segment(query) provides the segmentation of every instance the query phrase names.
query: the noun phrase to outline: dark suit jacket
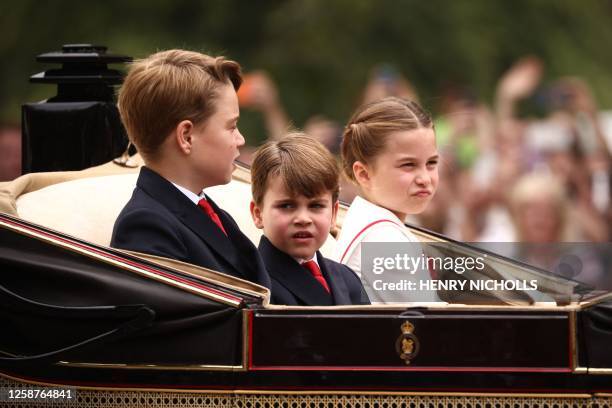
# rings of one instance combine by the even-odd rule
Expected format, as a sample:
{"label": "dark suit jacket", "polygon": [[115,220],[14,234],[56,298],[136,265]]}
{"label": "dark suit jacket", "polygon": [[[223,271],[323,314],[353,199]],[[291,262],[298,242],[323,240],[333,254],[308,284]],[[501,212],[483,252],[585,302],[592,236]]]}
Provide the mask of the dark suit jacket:
{"label": "dark suit jacket", "polygon": [[304,305],[315,306],[365,304],[371,304],[360,280],[350,268],[342,264],[326,259],[317,251],[317,260],[322,273],[330,288],[331,294],[327,293],[323,286],[303,267],[293,258],[275,247],[266,237],[262,236],[259,245],[259,250],[272,280],[272,286],[271,303],[287,305]]}
{"label": "dark suit jacket", "polygon": [[142,167],[132,196],[115,221],[111,242],[111,246],[171,258],[208,268],[270,287],[270,279],[255,246],[241,231],[230,215],[218,207],[209,199],[211,205],[217,213],[228,235],[223,234],[219,227],[197,206],[167,180],[149,168]]}

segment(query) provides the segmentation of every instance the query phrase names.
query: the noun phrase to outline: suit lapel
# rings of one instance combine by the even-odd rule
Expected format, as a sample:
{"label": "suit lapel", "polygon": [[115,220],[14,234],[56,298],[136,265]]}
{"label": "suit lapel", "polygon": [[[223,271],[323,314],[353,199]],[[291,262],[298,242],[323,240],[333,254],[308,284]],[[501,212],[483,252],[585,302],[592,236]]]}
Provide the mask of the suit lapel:
{"label": "suit lapel", "polygon": [[349,291],[345,281],[340,274],[335,271],[333,266],[317,251],[317,257],[322,273],[330,287],[331,293],[332,293],[335,305],[343,305],[352,304],[349,295]]}
{"label": "suit lapel", "polygon": [[[232,243],[228,238],[212,220],[196,205],[177,189],[168,181],[147,167],[142,167],[140,176],[138,180],[138,186],[157,200],[167,208],[187,227],[204,241],[218,256],[226,261],[235,269],[239,276],[246,276],[236,250]],[[215,211],[219,208],[215,206]]]}
{"label": "suit lapel", "polygon": [[331,295],[327,293],[321,284],[304,268],[297,263],[293,258],[274,247],[266,237],[262,236],[259,246],[259,250],[270,276],[283,286],[305,305],[320,305],[322,306],[333,305],[333,300]]}
{"label": "suit lapel", "polygon": [[[257,249],[247,236],[245,236],[231,216],[223,210],[219,208],[213,200],[206,196],[207,199],[219,217],[235,249],[234,254],[236,255],[234,261],[236,265],[240,265],[249,269],[251,273],[250,280],[254,281],[268,288],[272,287],[271,286],[270,278],[262,259]],[[218,231],[220,229],[214,224]]]}

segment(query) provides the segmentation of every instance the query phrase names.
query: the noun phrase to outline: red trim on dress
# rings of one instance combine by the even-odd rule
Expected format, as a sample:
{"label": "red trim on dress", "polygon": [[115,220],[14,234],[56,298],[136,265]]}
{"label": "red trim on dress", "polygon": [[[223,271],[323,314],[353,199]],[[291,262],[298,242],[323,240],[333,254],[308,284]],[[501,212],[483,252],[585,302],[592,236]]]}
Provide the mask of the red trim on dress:
{"label": "red trim on dress", "polygon": [[373,222],[367,225],[355,236],[347,247],[345,251],[340,259],[341,264],[342,263],[348,251],[352,246],[359,236],[364,233],[367,229],[376,224],[383,222],[389,222],[395,225],[397,225],[394,221],[386,219],[381,219]]}

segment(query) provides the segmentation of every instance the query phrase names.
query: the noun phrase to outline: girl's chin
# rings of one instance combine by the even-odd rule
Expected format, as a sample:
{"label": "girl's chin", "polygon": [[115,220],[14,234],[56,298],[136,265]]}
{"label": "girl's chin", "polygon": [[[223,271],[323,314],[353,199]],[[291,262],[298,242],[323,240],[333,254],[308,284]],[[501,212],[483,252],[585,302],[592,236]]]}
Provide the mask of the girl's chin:
{"label": "girl's chin", "polygon": [[410,208],[407,208],[406,214],[411,215],[419,214],[420,213],[424,211],[427,207],[430,201],[430,199],[425,200],[419,199],[419,201],[411,204]]}

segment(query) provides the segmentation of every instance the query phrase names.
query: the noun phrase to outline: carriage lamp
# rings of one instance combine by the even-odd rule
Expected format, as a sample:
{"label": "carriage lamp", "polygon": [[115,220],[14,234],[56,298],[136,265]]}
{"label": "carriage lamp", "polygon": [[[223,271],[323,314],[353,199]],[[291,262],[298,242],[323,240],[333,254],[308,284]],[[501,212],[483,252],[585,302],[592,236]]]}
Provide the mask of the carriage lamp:
{"label": "carriage lamp", "polygon": [[30,83],[57,84],[57,94],[43,102],[22,104],[22,173],[49,171],[78,170],[105,163],[120,155],[125,149],[128,143],[126,133],[121,123],[115,100],[115,86],[122,82],[123,71],[108,68],[108,64],[122,64],[133,60],[129,56],[107,53],[107,47],[88,44],[69,44],[63,46],[61,51],[45,53],[37,56],[36,60],[42,63],[61,64],[61,68],[50,69],[30,76]]}

